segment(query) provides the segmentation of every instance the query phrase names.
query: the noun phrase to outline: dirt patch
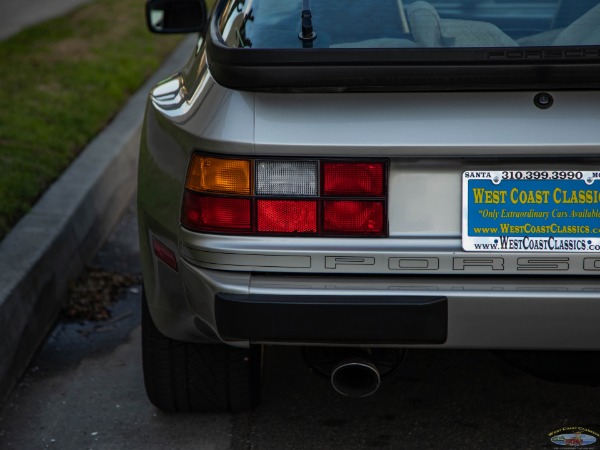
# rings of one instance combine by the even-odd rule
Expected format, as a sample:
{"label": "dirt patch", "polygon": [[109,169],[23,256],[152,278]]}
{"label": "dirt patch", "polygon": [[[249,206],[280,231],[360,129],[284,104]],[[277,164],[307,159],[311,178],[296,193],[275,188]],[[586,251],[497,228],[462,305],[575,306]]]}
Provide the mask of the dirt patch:
{"label": "dirt patch", "polygon": [[96,50],[102,49],[119,44],[124,39],[128,39],[135,30],[146,32],[143,17],[143,8],[139,9],[139,4],[128,1],[101,0],[84,6],[72,14],[71,18],[72,36],[53,43],[48,49],[46,60],[52,61],[93,61],[98,59]]}
{"label": "dirt patch", "polygon": [[63,316],[68,320],[89,320],[96,321],[107,320],[111,318],[111,307],[124,290],[132,286],[141,284],[141,277],[127,274],[122,274],[95,269],[92,269],[76,283],[70,287],[68,303],[63,309]]}
{"label": "dirt patch", "polygon": [[117,42],[142,24],[142,31],[147,32],[145,28],[143,3],[141,9],[139,3],[125,2],[118,0],[105,0],[87,5],[74,13],[72,18],[75,26],[81,29],[85,29],[91,25],[106,27],[107,32],[101,35],[102,42]]}
{"label": "dirt patch", "polygon": [[55,61],[76,60],[80,60],[91,61],[95,60],[95,56],[93,52],[93,49],[89,42],[81,38],[70,38],[57,42],[51,47],[47,57],[51,60]]}

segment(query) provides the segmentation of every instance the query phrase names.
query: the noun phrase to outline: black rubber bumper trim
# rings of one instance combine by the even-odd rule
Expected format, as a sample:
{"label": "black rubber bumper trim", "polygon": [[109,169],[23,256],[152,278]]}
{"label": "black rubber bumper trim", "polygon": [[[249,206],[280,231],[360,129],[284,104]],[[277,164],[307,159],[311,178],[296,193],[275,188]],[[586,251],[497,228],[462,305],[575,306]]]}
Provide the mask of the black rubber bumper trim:
{"label": "black rubber bumper trim", "polygon": [[387,344],[442,344],[447,340],[448,317],[448,303],[446,297],[432,296],[283,296],[226,294],[220,293],[215,296],[216,322],[220,337],[229,340],[246,340],[268,342],[297,342]]}

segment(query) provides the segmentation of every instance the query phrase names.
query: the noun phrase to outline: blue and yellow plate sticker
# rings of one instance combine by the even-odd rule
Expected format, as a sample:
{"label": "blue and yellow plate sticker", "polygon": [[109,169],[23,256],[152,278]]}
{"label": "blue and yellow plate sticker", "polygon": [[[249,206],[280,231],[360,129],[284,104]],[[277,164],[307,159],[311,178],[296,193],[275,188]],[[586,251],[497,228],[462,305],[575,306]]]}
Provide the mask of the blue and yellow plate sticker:
{"label": "blue and yellow plate sticker", "polygon": [[573,252],[600,252],[600,172],[576,171],[467,171],[463,173],[463,193],[462,239],[463,249],[467,251]]}

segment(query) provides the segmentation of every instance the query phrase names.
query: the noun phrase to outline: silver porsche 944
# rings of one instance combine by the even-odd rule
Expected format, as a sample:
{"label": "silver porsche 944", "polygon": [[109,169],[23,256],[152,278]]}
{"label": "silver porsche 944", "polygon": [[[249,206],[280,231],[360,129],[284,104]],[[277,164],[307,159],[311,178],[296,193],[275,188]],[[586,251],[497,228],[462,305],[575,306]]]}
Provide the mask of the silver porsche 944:
{"label": "silver porsche 944", "polygon": [[143,344],[145,384],[151,402],[165,410],[238,411],[258,404],[264,345],[303,345],[307,361],[343,395],[367,396],[399,365],[406,350],[414,347],[487,349],[529,355],[555,351],[600,351],[600,0],[218,0],[211,11],[199,0],[148,0],[146,11],[149,29],[161,33],[199,33],[198,43],[184,68],[155,87],[149,96],[142,136],[139,166],[139,225],[144,277]]}

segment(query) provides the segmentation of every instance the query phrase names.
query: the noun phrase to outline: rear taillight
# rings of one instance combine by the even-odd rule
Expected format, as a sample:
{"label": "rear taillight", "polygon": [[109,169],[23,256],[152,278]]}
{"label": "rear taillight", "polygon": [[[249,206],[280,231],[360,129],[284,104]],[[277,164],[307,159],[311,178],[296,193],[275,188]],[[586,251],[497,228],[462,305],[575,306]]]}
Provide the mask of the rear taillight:
{"label": "rear taillight", "polygon": [[347,196],[370,197],[380,197],[384,196],[384,165],[380,163],[356,162],[323,162],[323,195],[328,196]]}
{"label": "rear taillight", "polygon": [[184,195],[181,221],[183,226],[194,231],[214,233],[280,235],[365,236],[382,237],[387,235],[387,161],[305,160],[221,158],[202,155],[193,155],[188,172]]}
{"label": "rear taillight", "polygon": [[263,233],[303,233],[316,233],[318,229],[318,204],[316,200],[269,200],[257,199],[257,231]]}
{"label": "rear taillight", "polygon": [[208,196],[199,195],[190,191],[186,191],[184,195],[183,207],[182,224],[187,228],[205,231],[251,232],[251,199]]}
{"label": "rear taillight", "polygon": [[324,218],[323,228],[325,233],[336,234],[363,234],[380,236],[384,229],[384,201],[337,200],[333,201],[328,200],[324,202],[323,214]]}

